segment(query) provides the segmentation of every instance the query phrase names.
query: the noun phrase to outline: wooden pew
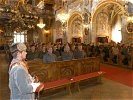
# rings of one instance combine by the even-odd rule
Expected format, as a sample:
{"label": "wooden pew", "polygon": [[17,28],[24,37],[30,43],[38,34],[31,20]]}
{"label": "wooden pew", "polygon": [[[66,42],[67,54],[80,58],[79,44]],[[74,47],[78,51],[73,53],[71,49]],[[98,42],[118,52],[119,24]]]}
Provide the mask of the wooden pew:
{"label": "wooden pew", "polygon": [[79,84],[81,81],[93,78],[98,77],[98,80],[101,84],[101,77],[106,73],[102,71],[96,71],[98,72],[87,73],[89,74],[84,74],[73,77],[70,79],[71,83],[78,83],[76,84],[79,92],[80,92],[80,88]]}
{"label": "wooden pew", "polygon": [[[99,80],[101,77],[105,72],[100,72],[100,62],[98,58],[92,57],[90,58],[81,59],[77,60],[65,61],[60,61],[47,64],[41,64],[41,62],[38,66],[38,68],[36,64],[37,69],[36,67],[33,71],[32,62],[29,68],[29,70],[31,70],[32,75],[37,75],[39,78],[40,82],[43,82],[44,84],[44,89],[45,91],[51,89],[56,88],[60,88],[65,87],[67,91],[71,94],[71,87],[70,89],[71,84],[76,83],[78,87],[78,89],[80,92],[79,83],[80,82],[84,81],[82,80],[90,79],[95,77]],[[35,67],[35,62],[34,63],[33,63]]]}

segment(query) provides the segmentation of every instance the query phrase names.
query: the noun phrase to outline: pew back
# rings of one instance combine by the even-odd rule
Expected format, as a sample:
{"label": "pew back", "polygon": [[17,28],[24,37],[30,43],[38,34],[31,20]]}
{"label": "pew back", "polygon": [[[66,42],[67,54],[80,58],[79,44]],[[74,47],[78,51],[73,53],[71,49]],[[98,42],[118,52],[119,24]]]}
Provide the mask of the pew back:
{"label": "pew back", "polygon": [[89,57],[91,58],[77,59],[79,60],[64,61],[60,61],[47,64],[46,64],[41,61],[33,61],[33,64],[32,61],[30,61],[29,66],[29,70],[32,76],[37,75],[39,77],[39,81],[42,82],[49,82],[59,80],[66,78],[69,78],[74,77],[80,75],[86,74],[98,71],[100,71],[100,63],[99,59],[94,57]]}

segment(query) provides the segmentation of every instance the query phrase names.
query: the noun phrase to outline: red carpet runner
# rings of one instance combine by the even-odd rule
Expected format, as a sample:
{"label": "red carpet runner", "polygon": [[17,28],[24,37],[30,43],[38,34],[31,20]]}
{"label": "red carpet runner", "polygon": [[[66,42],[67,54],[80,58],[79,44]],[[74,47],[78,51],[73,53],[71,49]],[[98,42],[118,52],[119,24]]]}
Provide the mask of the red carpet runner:
{"label": "red carpet runner", "polygon": [[101,67],[101,71],[105,71],[106,73],[104,76],[104,77],[112,80],[126,85],[132,87],[133,87],[133,70],[129,70],[121,68],[115,67],[110,65],[106,65],[102,64]]}

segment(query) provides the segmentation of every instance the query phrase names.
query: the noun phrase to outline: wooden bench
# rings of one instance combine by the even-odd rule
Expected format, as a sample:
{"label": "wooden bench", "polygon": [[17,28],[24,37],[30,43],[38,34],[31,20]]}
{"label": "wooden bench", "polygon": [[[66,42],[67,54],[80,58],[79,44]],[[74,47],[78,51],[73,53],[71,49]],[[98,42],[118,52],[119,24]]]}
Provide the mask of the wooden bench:
{"label": "wooden bench", "polygon": [[[65,78],[65,79],[53,81],[54,82],[48,82],[44,83],[44,90],[46,90],[54,88],[66,87],[66,89],[70,90],[68,91],[70,95],[71,94],[70,85],[71,83],[69,79],[67,78]],[[68,88],[67,89],[67,87],[68,87]]]}
{"label": "wooden bench", "polygon": [[101,84],[101,77],[106,73],[102,71],[98,71],[96,72],[90,73],[77,76],[73,77],[69,80],[71,80],[71,83],[77,83],[77,87],[79,92],[80,92],[80,88],[79,85],[80,81],[86,80],[89,79],[96,77],[99,77],[98,80]]}
{"label": "wooden bench", "polygon": [[[71,91],[70,87],[71,83],[69,79],[67,78],[63,79],[50,82],[48,82],[44,83],[44,90],[43,88],[44,92],[46,90],[57,88],[66,87],[66,91],[68,91],[70,95],[72,94]],[[39,100],[40,96],[40,93],[38,91],[38,100]]]}
{"label": "wooden bench", "polygon": [[[102,71],[98,71],[96,72],[90,73],[77,76],[69,78],[66,78],[59,80],[51,82],[48,82],[44,83],[44,90],[46,90],[54,88],[66,87],[66,91],[68,91],[70,95],[71,94],[72,94],[71,90],[70,86],[71,88],[71,84],[76,83],[78,84],[76,84],[79,92],[80,92],[80,88],[79,85],[80,81],[86,80],[91,78],[98,77],[99,77],[99,80],[97,81],[101,82],[101,77],[106,73]],[[39,92],[38,94],[38,100],[39,98]]]}

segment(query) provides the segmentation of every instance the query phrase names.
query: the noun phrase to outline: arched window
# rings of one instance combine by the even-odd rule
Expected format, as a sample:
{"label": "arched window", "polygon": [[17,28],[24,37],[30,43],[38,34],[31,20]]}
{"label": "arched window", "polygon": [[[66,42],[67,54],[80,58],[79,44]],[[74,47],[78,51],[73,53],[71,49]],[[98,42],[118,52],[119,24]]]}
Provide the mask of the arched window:
{"label": "arched window", "polygon": [[14,31],[14,43],[22,42],[21,43],[27,42],[27,32],[18,32]]}

